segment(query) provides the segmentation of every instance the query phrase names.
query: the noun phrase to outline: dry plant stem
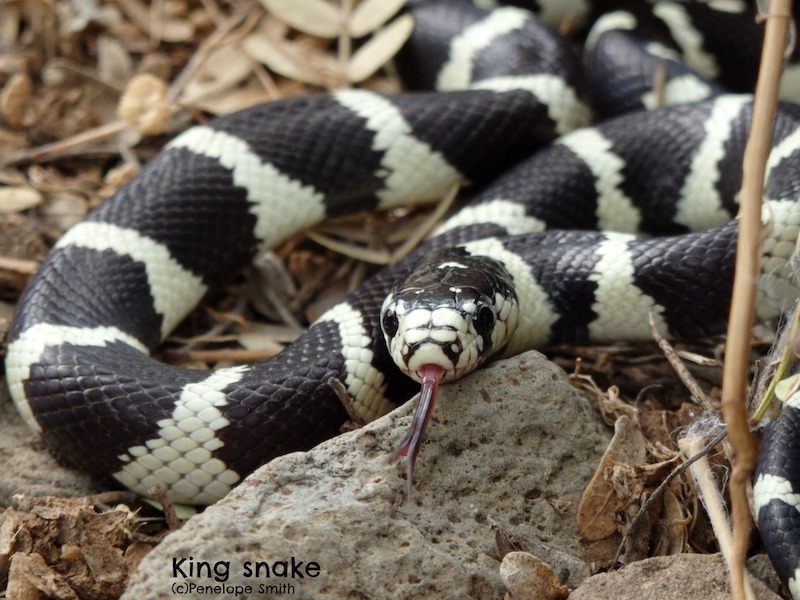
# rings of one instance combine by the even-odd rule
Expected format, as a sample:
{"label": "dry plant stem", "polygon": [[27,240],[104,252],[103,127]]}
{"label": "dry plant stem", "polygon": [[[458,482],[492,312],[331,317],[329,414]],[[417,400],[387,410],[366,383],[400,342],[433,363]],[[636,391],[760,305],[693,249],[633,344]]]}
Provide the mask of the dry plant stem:
{"label": "dry plant stem", "polygon": [[685,387],[688,389],[694,401],[701,405],[706,415],[711,415],[716,414],[712,399],[704,393],[697,382],[685,366],[670,343],[666,340],[658,333],[652,312],[649,316],[652,335],[657,344]]}
{"label": "dry plant stem", "polygon": [[666,70],[667,64],[666,59],[663,58],[658,61],[653,79],[652,90],[654,97],[656,98],[655,107],[660,107],[664,106],[664,98],[666,90]]}
{"label": "dry plant stem", "polygon": [[447,194],[439,202],[434,210],[422,223],[398,248],[391,252],[381,249],[365,248],[337,240],[315,230],[309,230],[304,233],[311,240],[324,247],[349,257],[368,263],[382,265],[393,264],[403,258],[417,247],[437,225],[452,205],[460,188],[460,184],[455,184]]}
{"label": "dry plant stem", "polygon": [[4,256],[0,256],[0,269],[5,270],[12,271],[26,275],[33,275],[38,268],[39,264],[37,261],[20,259]]}
{"label": "dry plant stem", "polygon": [[[217,46],[243,21],[248,21],[244,30],[248,31],[255,25],[257,18],[262,13],[257,10],[259,2],[252,0],[237,7],[234,13],[218,26],[212,34],[202,42],[180,74],[175,78],[166,95],[166,100],[175,101],[206,59],[210,51]],[[183,99],[183,103],[188,103],[188,99]]]}
{"label": "dry plant stem", "polygon": [[150,24],[149,29],[150,33],[151,43],[155,48],[161,41],[161,37],[163,28],[163,24],[160,15],[163,14],[163,0],[156,0],[150,3],[150,11],[149,20]]}
{"label": "dry plant stem", "polygon": [[323,247],[343,255],[361,261],[373,264],[384,265],[391,263],[391,255],[388,251],[370,248],[365,248],[353,245],[347,242],[340,241],[313,230],[309,230],[304,233],[311,240]]}
{"label": "dry plant stem", "polygon": [[225,16],[223,12],[220,9],[216,2],[212,0],[200,0],[200,4],[201,4],[208,14],[212,22],[218,25],[224,20]]}
{"label": "dry plant stem", "polygon": [[279,350],[258,350],[234,349],[226,348],[228,349],[206,350],[198,350],[178,351],[171,353],[171,356],[180,360],[180,362],[199,361],[210,363],[214,363],[222,361],[230,361],[240,363],[249,363],[267,360],[278,354]]}
{"label": "dry plant stem", "polygon": [[168,526],[170,530],[177,530],[182,526],[182,522],[176,511],[174,506],[165,489],[161,485],[157,485],[150,488],[148,491],[151,497],[160,504]]}
{"label": "dry plant stem", "polygon": [[729,564],[733,597],[737,600],[747,598],[745,590],[744,566],[751,524],[746,491],[746,486],[754,471],[757,452],[756,445],[749,431],[745,405],[751,331],[755,310],[756,283],[759,274],[761,203],[767,156],[770,150],[778,90],[791,11],[791,0],[772,0],[767,18],[766,32],[754,102],[751,130],[745,151],[736,266],[731,309],[730,313],[723,376],[722,409],[735,459],[730,485],[733,518],[734,544]]}
{"label": "dry plant stem", "polygon": [[[677,444],[685,456],[695,458],[689,468],[718,542],[722,554],[728,564],[732,564],[735,559],[734,554],[735,549],[734,542],[720,489],[716,485],[714,476],[707,457],[707,453],[703,452],[703,438],[699,436],[692,436],[679,439]],[[747,579],[743,577],[741,593],[748,599],[754,598],[752,590]]]}
{"label": "dry plant stem", "polygon": [[5,160],[0,160],[0,166],[9,166],[24,161],[43,162],[77,151],[87,145],[112,139],[129,127],[123,120],[117,120],[77,134],[68,138],[34,148],[23,150]]}
{"label": "dry plant stem", "polygon": [[452,205],[459,192],[461,184],[456,182],[438,204],[435,209],[428,218],[426,218],[422,225],[392,253],[392,262],[396,262],[411,252],[430,233],[441,220]]}
{"label": "dry plant stem", "polygon": [[366,422],[364,418],[359,415],[354,406],[353,401],[345,385],[339,380],[334,377],[330,377],[327,382],[337,396],[347,413],[351,423],[359,427],[363,426]]}

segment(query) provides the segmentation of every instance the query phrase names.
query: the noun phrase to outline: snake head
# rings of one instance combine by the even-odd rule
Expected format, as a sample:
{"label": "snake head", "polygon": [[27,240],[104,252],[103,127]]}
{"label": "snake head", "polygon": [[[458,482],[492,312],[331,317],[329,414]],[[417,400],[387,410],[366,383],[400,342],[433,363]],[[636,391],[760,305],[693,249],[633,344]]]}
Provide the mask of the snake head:
{"label": "snake head", "polygon": [[441,382],[453,381],[474,370],[506,347],[516,328],[519,317],[519,308],[511,277],[501,263],[489,257],[469,255],[466,250],[457,248],[439,251],[427,257],[417,268],[396,284],[392,292],[383,303],[381,314],[381,326],[390,355],[401,371],[416,381],[423,381],[423,367],[436,366],[441,370]]}
{"label": "snake head", "polygon": [[519,308],[510,275],[499,262],[491,258],[470,256],[465,249],[450,249],[429,255],[421,265],[398,283],[384,302],[381,313],[381,326],[388,349],[397,366],[407,375],[421,383],[419,402],[407,434],[394,453],[394,457],[407,456],[407,498],[411,494],[414,464],[435,403],[439,383],[455,380],[468,373],[505,348],[514,332],[519,318]]}

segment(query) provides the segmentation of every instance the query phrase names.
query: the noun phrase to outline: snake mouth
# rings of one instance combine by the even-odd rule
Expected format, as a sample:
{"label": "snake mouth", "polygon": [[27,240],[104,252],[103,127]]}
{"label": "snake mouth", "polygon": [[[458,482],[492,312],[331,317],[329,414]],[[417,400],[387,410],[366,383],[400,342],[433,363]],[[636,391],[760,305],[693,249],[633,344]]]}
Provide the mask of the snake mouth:
{"label": "snake mouth", "polygon": [[435,364],[426,364],[417,370],[421,377],[421,388],[418,403],[412,421],[404,438],[400,444],[392,453],[392,458],[406,456],[406,499],[410,498],[413,482],[413,470],[425,432],[435,405],[439,384],[446,370]]}
{"label": "snake mouth", "polygon": [[407,345],[403,348],[404,352],[395,362],[406,375],[418,382],[422,383],[427,373],[437,367],[440,371],[437,376],[439,383],[448,383],[458,379],[478,366],[479,362],[473,360],[471,365],[469,359],[474,357],[475,353],[463,349],[470,344],[462,339],[454,330],[454,340],[444,343],[434,340],[431,336],[412,345]]}

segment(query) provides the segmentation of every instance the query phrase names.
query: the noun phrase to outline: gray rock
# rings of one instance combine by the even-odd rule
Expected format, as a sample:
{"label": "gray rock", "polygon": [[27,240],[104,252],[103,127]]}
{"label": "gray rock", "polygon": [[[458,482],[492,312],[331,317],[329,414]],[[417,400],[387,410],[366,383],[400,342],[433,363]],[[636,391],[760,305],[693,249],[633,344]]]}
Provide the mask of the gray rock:
{"label": "gray rock", "polygon": [[763,552],[749,557],[746,562],[746,567],[749,573],[761,581],[773,592],[778,593],[782,584],[767,554]]}
{"label": "gray rock", "polygon": [[[680,554],[680,555],[654,557],[635,562],[618,571],[598,574],[589,578],[569,596],[570,600],[729,600],[731,596],[728,571],[721,555]],[[756,600],[779,600],[780,596],[771,591],[765,584],[751,576],[749,578]]]}
{"label": "gray rock", "polygon": [[[413,408],[409,403],[363,428],[331,440],[310,451],[279,458],[257,471],[223,499],[170,535],[144,559],[132,577],[124,599],[160,598],[179,591],[186,598],[230,597],[238,592],[229,586],[251,586],[248,598],[269,598],[288,584],[297,598],[503,598],[506,591],[499,575],[500,564],[493,523],[526,549],[531,548],[574,588],[589,572],[581,560],[575,517],[578,501],[610,437],[586,401],[580,398],[567,382],[564,373],[535,352],[495,364],[459,383],[444,387],[418,461],[412,498],[404,502],[404,468],[386,458],[405,433]],[[302,561],[294,576],[254,575],[254,566],[259,561],[280,571],[283,562]],[[211,587],[190,589],[172,587],[190,582]]]}

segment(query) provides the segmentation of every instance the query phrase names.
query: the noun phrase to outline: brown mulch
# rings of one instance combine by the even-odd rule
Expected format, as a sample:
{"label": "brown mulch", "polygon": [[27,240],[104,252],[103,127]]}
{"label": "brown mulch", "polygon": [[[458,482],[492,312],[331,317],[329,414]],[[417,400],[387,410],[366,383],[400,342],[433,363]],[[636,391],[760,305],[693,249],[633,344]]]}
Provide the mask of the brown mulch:
{"label": "brown mulch", "polygon": [[[279,18],[252,0],[172,0],[155,3],[121,0],[116,3],[20,0],[0,3],[0,335],[7,331],[17,298],[55,240],[132,176],[175,134],[190,125],[261,101],[354,84],[385,90],[398,89],[390,70],[376,70],[357,50],[363,39],[375,39],[371,54],[389,58],[404,25],[396,25],[393,38],[368,35],[378,28],[363,15],[351,14],[359,39],[315,31],[306,34],[303,23]],[[680,464],[675,433],[706,419],[705,433],[713,435],[719,422],[720,340],[679,346],[685,365],[711,399],[705,409],[689,393],[655,343],[551,348],[548,353],[573,379],[613,428],[622,416],[629,421],[627,450],[614,449],[616,465],[629,463],[627,470],[612,466],[595,497],[616,496],[613,504],[587,500],[583,508],[592,519],[605,512],[608,529],[588,534],[587,555],[600,567],[610,565],[630,521],[667,474]],[[205,367],[266,358],[276,352],[324,310],[378,267],[326,248],[300,234],[259,260],[248,278],[214,295],[188,319],[166,346],[163,358],[189,366]],[[163,532],[130,511],[133,501],[108,504],[64,499],[23,500],[0,515],[0,584],[21,589],[35,598],[38,590],[59,598],[116,596],[124,589],[127,572]],[[715,552],[715,541],[688,474],[681,474],[648,510],[647,523],[626,540],[626,558],[681,551]],[[320,235],[353,244],[380,263],[421,224],[426,211],[408,208],[388,214],[351,217],[319,231]],[[716,448],[711,459],[722,480],[728,467],[723,450]],[[22,559],[11,561],[18,574],[9,580],[9,557],[17,552]]]}

